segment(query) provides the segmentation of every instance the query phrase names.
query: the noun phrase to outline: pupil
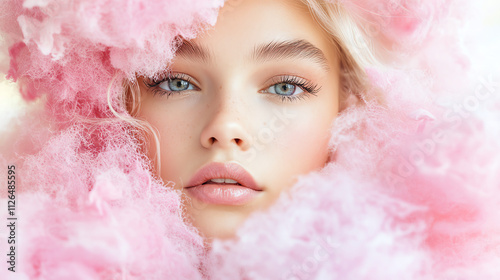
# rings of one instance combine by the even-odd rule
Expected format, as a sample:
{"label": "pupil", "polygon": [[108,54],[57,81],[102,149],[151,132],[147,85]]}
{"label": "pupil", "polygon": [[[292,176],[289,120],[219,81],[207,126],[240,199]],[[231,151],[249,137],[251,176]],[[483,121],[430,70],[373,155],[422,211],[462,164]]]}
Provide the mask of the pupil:
{"label": "pupil", "polygon": [[171,90],[178,91],[184,90],[187,89],[189,83],[181,79],[175,79],[170,81],[170,85]]}
{"label": "pupil", "polygon": [[294,91],[295,87],[294,85],[286,83],[281,83],[277,85],[276,86],[276,90],[278,94],[285,95],[292,95]]}

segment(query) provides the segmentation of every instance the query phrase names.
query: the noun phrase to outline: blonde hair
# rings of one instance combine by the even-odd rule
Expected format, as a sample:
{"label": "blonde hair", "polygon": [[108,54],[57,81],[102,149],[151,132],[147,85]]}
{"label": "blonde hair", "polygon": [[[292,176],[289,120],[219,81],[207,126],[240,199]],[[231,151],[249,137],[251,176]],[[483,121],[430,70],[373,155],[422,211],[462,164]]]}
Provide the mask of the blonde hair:
{"label": "blonde hair", "polygon": [[340,60],[342,92],[343,96],[342,100],[348,100],[349,95],[354,95],[360,100],[362,104],[374,102],[383,103],[382,97],[378,91],[371,86],[364,69],[369,66],[378,65],[379,63],[375,54],[373,42],[369,40],[366,32],[346,9],[346,7],[339,1],[332,2],[323,0],[299,0],[308,7],[313,17],[329,35],[333,45],[336,49]]}
{"label": "blonde hair", "polygon": [[137,80],[133,82],[126,80],[123,83],[123,95],[122,101],[124,106],[129,114],[127,115],[119,115],[112,107],[109,91],[108,92],[108,105],[114,115],[126,122],[136,129],[135,137],[141,139],[141,143],[144,143],[143,148],[143,152],[146,154],[152,151],[146,147],[152,147],[146,144],[150,141],[154,143],[155,150],[155,154],[150,156],[150,160],[152,160],[153,165],[150,167],[158,174],[161,169],[160,152],[159,154],[160,146],[160,135],[157,129],[145,120],[141,120],[137,118],[140,108],[141,103],[140,98],[141,98],[139,86]]}
{"label": "blonde hair", "polygon": [[[309,10],[313,17],[330,37],[332,44],[336,49],[339,56],[341,71],[341,75],[340,79],[342,87],[340,110],[351,105],[348,100],[353,101],[349,97],[355,96],[359,106],[368,103],[383,103],[381,95],[376,90],[372,90],[365,71],[365,67],[378,64],[377,59],[374,54],[372,42],[368,40],[365,32],[355,21],[340,1],[328,2],[328,0],[300,0]],[[130,118],[119,117],[126,121],[143,132],[145,142],[153,140],[155,144],[155,154],[154,156],[156,164],[153,168],[160,172],[159,135],[158,131],[145,121],[140,120],[135,118],[140,110],[141,98],[139,87],[137,81],[124,83],[124,97],[125,106],[130,115]]]}

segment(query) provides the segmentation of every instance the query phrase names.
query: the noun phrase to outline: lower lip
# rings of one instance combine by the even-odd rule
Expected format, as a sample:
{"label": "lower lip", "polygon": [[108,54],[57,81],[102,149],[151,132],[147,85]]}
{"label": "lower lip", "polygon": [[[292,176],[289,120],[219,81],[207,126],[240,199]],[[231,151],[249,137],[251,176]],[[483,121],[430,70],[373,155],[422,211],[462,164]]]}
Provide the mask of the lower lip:
{"label": "lower lip", "polygon": [[240,185],[226,184],[205,184],[193,187],[187,188],[186,191],[193,197],[203,202],[213,204],[236,205],[241,205],[245,204],[249,202],[258,195],[259,191],[254,190]]}

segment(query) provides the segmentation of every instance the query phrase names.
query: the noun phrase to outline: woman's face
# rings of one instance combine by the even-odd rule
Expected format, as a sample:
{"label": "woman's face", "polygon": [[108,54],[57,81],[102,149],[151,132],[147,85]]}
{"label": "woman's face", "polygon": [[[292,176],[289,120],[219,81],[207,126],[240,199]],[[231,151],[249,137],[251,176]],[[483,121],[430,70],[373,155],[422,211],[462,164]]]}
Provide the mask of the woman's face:
{"label": "woman's face", "polygon": [[[188,219],[207,237],[232,237],[240,224],[253,212],[270,206],[282,192],[293,185],[298,176],[322,168],[328,160],[329,129],[338,112],[339,96],[339,63],[334,45],[305,7],[296,0],[244,0],[233,2],[229,0],[220,12],[216,26],[197,38],[183,44],[178,50],[165,79],[155,80],[140,77],[141,103],[139,117],[157,128],[160,136],[161,179],[175,183],[173,187],[182,191]],[[150,155],[153,159],[156,150],[151,144]]]}

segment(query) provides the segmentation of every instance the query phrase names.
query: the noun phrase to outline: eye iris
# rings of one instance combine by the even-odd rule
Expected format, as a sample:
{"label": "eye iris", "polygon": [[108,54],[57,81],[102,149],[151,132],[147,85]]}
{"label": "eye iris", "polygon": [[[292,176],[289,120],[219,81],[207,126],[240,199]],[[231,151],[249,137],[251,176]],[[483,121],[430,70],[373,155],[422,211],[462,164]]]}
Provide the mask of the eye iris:
{"label": "eye iris", "polygon": [[282,95],[292,95],[295,91],[296,86],[288,83],[278,83],[280,84],[276,84],[274,87],[276,93]]}
{"label": "eye iris", "polygon": [[189,82],[186,81],[181,79],[174,79],[169,81],[169,88],[174,91],[178,91],[187,90],[189,86]]}

